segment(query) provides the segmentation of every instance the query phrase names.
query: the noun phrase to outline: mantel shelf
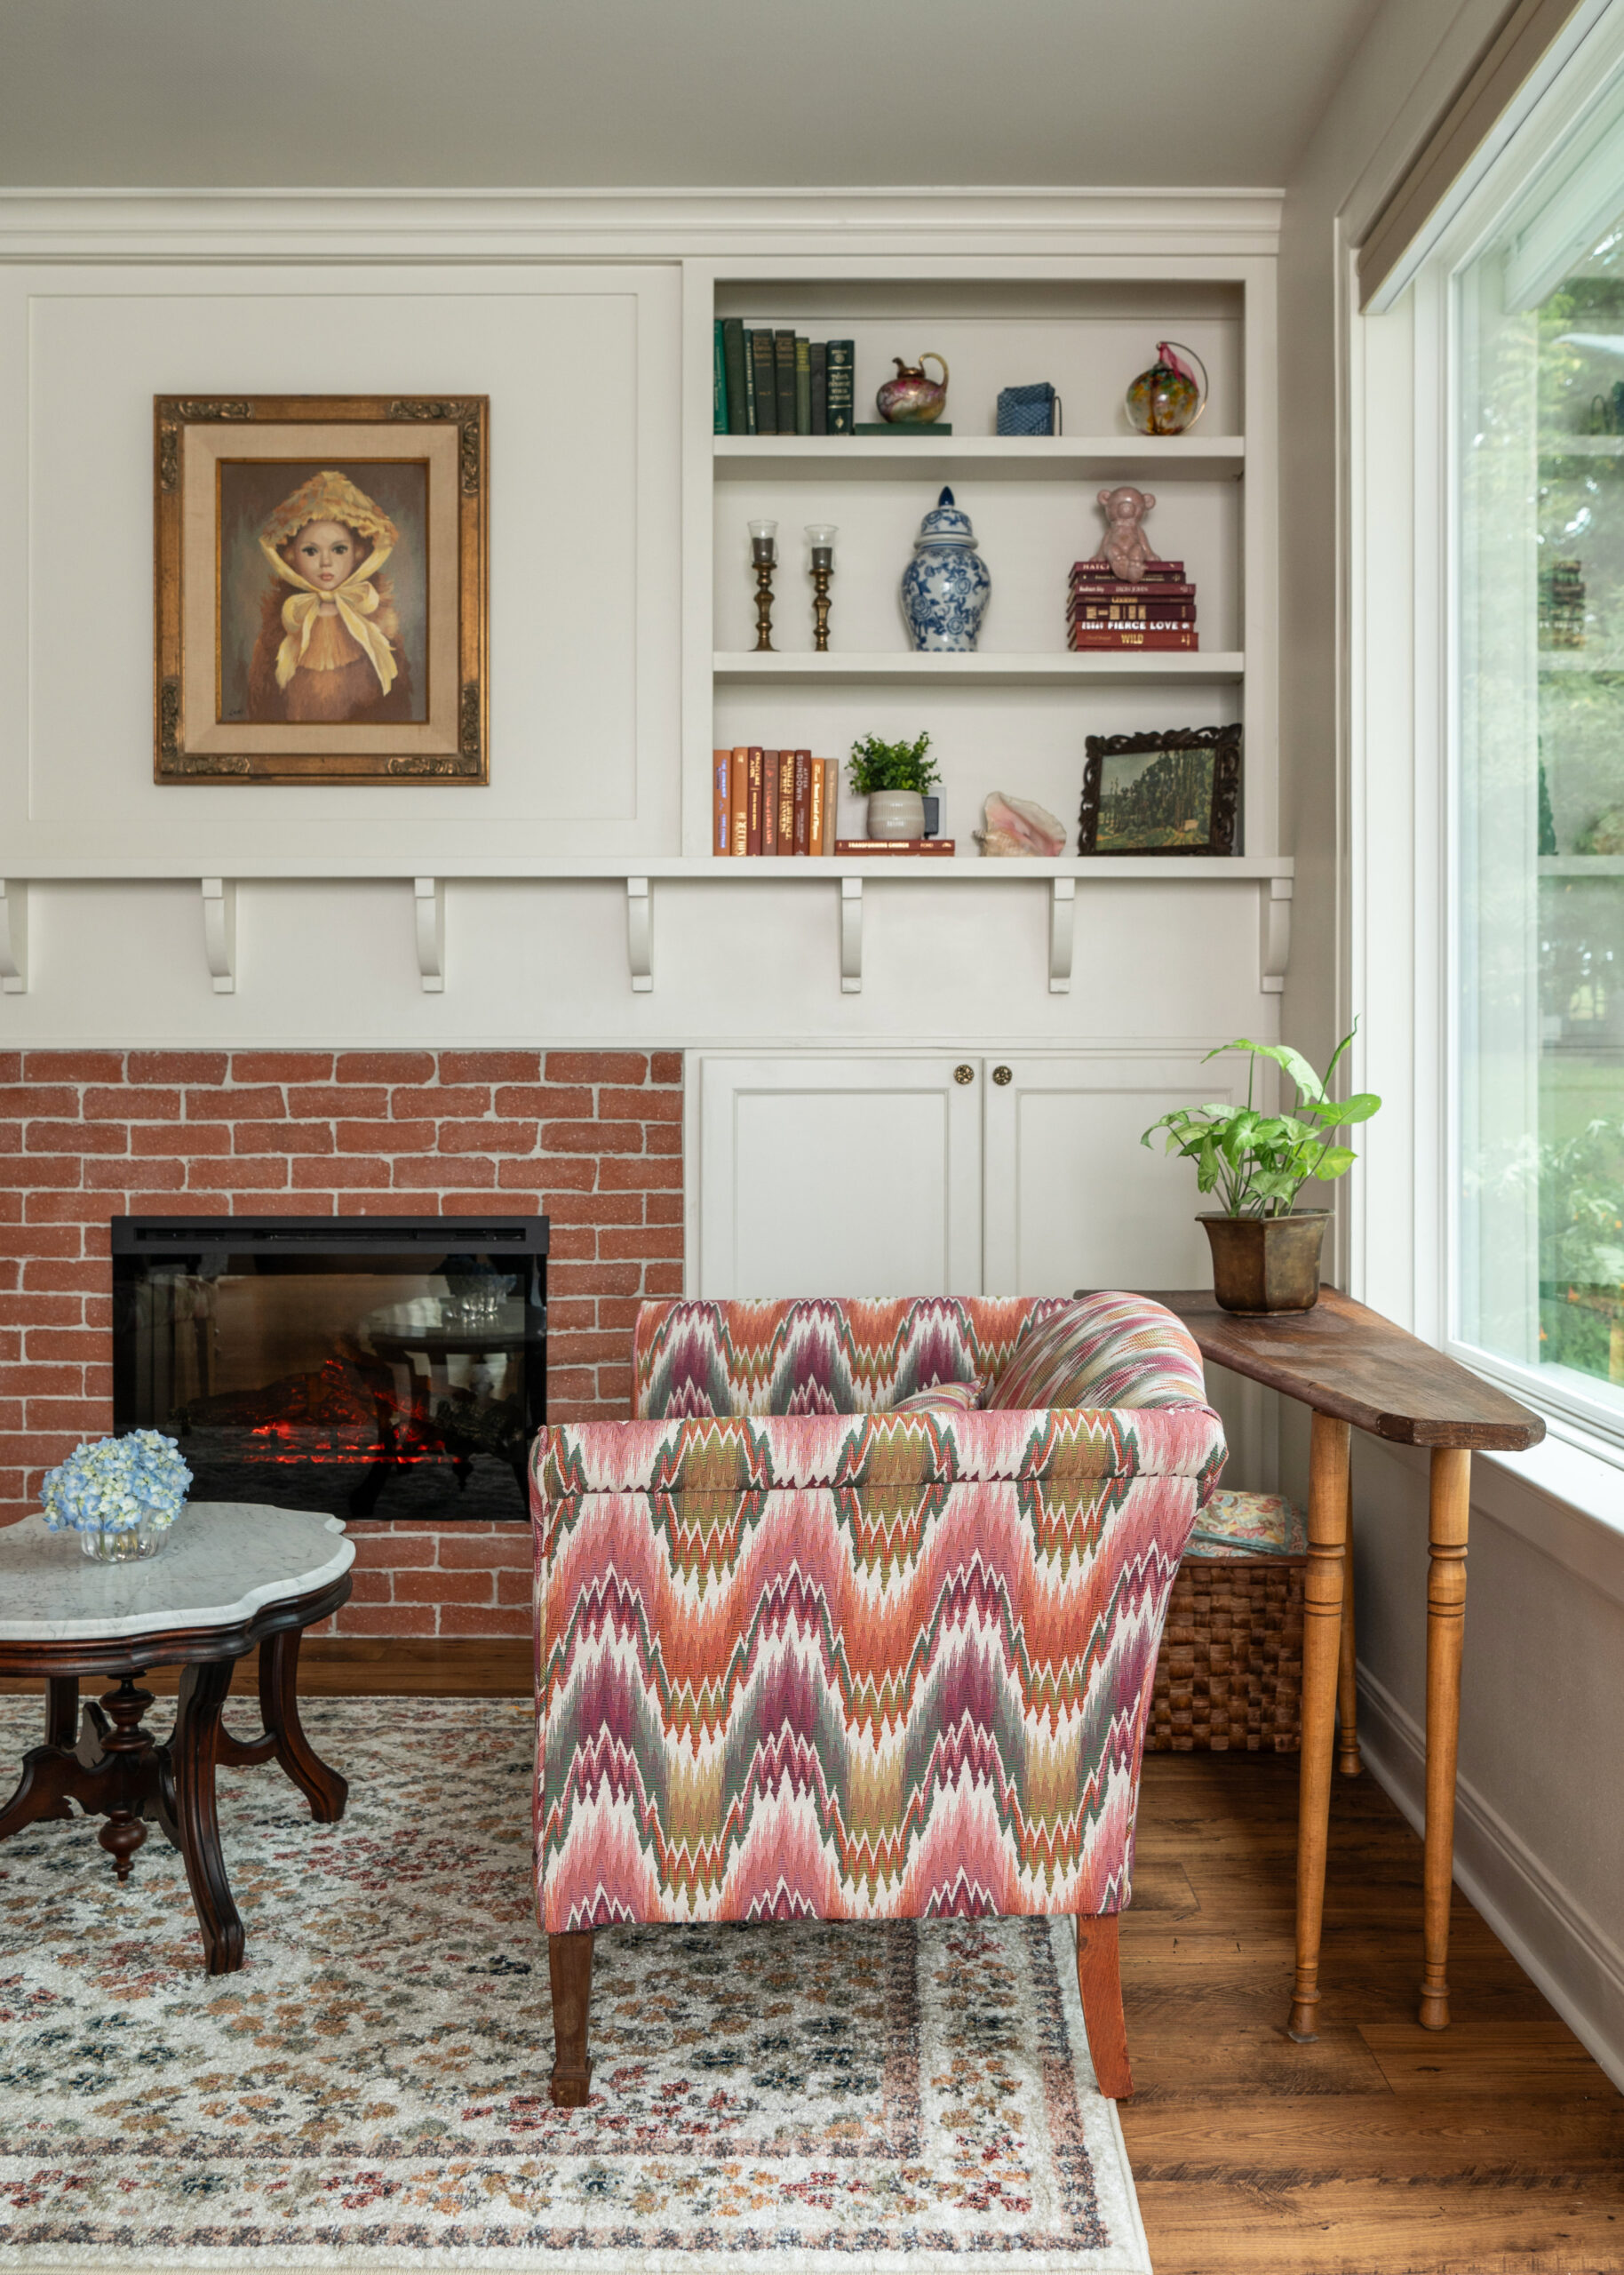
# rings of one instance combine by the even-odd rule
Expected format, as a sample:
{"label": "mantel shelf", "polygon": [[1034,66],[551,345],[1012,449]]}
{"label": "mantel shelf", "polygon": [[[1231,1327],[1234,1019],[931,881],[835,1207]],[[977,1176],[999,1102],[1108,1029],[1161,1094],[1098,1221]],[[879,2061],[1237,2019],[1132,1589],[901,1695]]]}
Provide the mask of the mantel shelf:
{"label": "mantel shelf", "polygon": [[1238,681],[1245,676],[1245,655],[1238,651],[1182,651],[1076,652],[1059,649],[1055,651],[947,653],[897,651],[894,652],[717,651],[712,663],[718,681],[744,682],[760,678],[856,682],[964,680],[983,684],[1019,685],[1069,680],[1125,681],[1189,678],[1209,681]]}
{"label": "mantel shelf", "polygon": [[[702,882],[721,885],[807,883],[856,877],[880,882],[999,884],[1069,877],[1094,885],[1152,882],[1247,882],[1294,877],[1295,865],[1290,856],[1068,856],[1055,859],[883,856],[863,858],[789,857],[737,859],[711,856],[617,856],[528,858],[511,850],[475,856],[443,852],[436,865],[437,881],[617,882],[630,878]],[[222,860],[217,852],[215,864],[230,880],[394,879],[418,885],[410,870],[386,856],[335,865],[330,857],[250,854]],[[162,880],[196,883],[196,876],[169,859],[144,864],[131,860],[127,851],[86,855],[71,865],[17,863],[9,873],[15,881],[52,882]]]}
{"label": "mantel shelf", "polygon": [[714,436],[714,471],[717,480],[759,480],[767,474],[795,480],[898,479],[912,471],[936,479],[1078,480],[1107,472],[1124,479],[1238,479],[1245,473],[1246,438],[1230,435],[1022,437],[956,435],[915,438],[856,436]]}

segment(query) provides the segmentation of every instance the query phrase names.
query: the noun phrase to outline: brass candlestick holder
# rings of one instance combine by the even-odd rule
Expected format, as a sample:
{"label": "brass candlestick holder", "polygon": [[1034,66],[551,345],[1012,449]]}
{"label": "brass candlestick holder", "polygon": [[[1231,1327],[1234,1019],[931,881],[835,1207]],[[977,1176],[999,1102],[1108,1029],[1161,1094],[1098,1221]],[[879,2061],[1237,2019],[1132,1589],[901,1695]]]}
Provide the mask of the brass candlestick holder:
{"label": "brass candlestick holder", "polygon": [[815,588],[814,610],[815,651],[821,653],[828,651],[829,586],[832,571],[833,541],[838,533],[838,525],[806,524],[805,532],[810,549],[810,565]]}
{"label": "brass candlestick holder", "polygon": [[770,636],[772,601],[772,579],[776,559],[776,521],[752,521],[748,524],[757,584],[757,628],[756,652],[771,652],[773,645]]}

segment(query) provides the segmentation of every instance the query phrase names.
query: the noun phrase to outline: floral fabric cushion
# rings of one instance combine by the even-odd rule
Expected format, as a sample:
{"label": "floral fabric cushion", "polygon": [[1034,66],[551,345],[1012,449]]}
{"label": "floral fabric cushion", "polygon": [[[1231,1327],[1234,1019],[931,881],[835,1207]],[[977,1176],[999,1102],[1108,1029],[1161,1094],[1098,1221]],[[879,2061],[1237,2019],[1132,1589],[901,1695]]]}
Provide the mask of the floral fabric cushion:
{"label": "floral fabric cushion", "polygon": [[903,1399],[890,1410],[896,1413],[919,1413],[935,1411],[975,1411],[983,1405],[987,1386],[983,1378],[976,1377],[957,1381],[938,1383]]}
{"label": "floral fabric cushion", "polygon": [[1306,1556],[1308,1546],[1305,1517],[1286,1497],[1219,1489],[1214,1493],[1193,1530],[1187,1556],[1201,1560],[1219,1560],[1260,1556]]}
{"label": "floral fabric cushion", "polygon": [[1034,1313],[986,1399],[990,1409],[1153,1407],[1206,1401],[1205,1377],[1198,1350],[1186,1329],[1171,1312],[1141,1296],[1109,1290],[1063,1303],[1056,1309]]}

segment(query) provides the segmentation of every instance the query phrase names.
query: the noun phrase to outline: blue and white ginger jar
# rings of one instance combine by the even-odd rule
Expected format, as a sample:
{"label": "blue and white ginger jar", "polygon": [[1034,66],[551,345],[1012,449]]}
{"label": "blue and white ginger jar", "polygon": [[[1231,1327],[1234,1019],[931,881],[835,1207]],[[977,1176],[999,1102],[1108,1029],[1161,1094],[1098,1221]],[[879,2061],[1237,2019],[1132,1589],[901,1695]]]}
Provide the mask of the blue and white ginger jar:
{"label": "blue and white ginger jar", "polygon": [[968,515],[956,506],[951,488],[943,488],[936,507],[925,515],[913,546],[915,556],[901,579],[903,604],[914,651],[973,652],[991,591],[991,573],[975,547],[974,531]]}

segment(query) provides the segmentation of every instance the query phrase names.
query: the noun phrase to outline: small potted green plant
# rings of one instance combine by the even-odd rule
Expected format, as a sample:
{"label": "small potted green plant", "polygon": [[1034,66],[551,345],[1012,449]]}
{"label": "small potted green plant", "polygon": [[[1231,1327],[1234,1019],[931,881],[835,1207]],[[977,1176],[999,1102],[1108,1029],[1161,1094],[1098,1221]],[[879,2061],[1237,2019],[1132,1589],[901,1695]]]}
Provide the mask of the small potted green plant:
{"label": "small potted green plant", "polygon": [[[1206,1054],[1207,1059],[1235,1051],[1250,1054],[1246,1104],[1235,1109],[1217,1103],[1168,1113],[1142,1135],[1147,1147],[1158,1130],[1166,1130],[1166,1148],[1196,1162],[1198,1191],[1219,1196],[1222,1209],[1198,1214],[1212,1249],[1215,1298],[1222,1308],[1246,1313],[1306,1311],[1318,1302],[1321,1242],[1330,1210],[1294,1208],[1300,1189],[1310,1178],[1327,1182],[1343,1176],[1357,1158],[1351,1147],[1335,1141],[1338,1130],[1369,1120],[1382,1103],[1374,1093],[1362,1093],[1339,1104],[1328,1096],[1330,1081],[1353,1039],[1352,1032],[1336,1047],[1323,1081],[1302,1056],[1287,1045],[1261,1045],[1243,1037]],[[1291,1078],[1297,1094],[1292,1112],[1265,1115],[1253,1104],[1258,1059],[1271,1059]]]}
{"label": "small potted green plant", "polygon": [[867,799],[866,834],[873,840],[896,841],[923,838],[925,824],[923,796],[939,781],[939,770],[927,755],[931,738],[927,731],[911,742],[887,743],[870,734],[853,744],[848,771],[854,793]]}

